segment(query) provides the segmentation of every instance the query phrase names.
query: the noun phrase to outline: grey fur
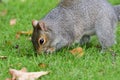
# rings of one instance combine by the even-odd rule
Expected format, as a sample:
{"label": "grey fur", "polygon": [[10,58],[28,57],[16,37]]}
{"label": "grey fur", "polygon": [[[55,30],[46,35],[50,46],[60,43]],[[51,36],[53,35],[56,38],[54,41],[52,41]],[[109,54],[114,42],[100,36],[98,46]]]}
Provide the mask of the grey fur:
{"label": "grey fur", "polygon": [[116,5],[118,6],[114,6],[114,9],[119,21],[120,21],[120,5]]}
{"label": "grey fur", "polygon": [[[115,6],[114,8],[105,0],[61,0],[60,4],[54,9],[45,16],[42,20],[43,21],[44,21],[49,29],[51,29],[52,33],[54,36],[51,37],[52,41],[51,41],[49,46],[53,47],[57,50],[65,46],[71,45],[71,44],[75,42],[79,43],[80,41],[80,39],[84,41],[83,36],[87,35],[88,36],[97,35],[98,38],[101,45],[103,49],[107,48],[111,46],[116,43],[115,39],[116,25],[118,21],[119,18],[120,20],[119,14],[120,16],[120,6]],[[88,38],[90,38],[89,36]]]}

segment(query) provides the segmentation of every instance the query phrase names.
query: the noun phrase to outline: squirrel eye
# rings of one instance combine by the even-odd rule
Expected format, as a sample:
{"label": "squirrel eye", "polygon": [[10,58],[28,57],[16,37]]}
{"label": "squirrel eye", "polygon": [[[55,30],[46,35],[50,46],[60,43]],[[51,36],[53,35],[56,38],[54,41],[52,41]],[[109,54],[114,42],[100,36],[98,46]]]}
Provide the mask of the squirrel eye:
{"label": "squirrel eye", "polygon": [[39,41],[40,44],[42,45],[44,43],[44,39],[42,37]]}

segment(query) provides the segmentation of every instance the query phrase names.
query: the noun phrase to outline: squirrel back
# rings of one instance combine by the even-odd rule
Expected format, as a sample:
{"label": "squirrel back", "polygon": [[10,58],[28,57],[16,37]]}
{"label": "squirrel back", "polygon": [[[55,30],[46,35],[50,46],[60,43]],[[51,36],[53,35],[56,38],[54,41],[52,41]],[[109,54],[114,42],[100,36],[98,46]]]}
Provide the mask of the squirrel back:
{"label": "squirrel back", "polygon": [[118,16],[120,15],[119,12],[120,7],[118,6],[113,7],[105,0],[61,0],[60,4],[55,8],[48,13],[44,18],[39,21],[36,21],[36,20],[32,22],[33,28],[32,40],[34,48],[39,52],[52,52],[57,50],[65,46],[71,45],[72,43],[77,42],[77,43],[81,41],[79,40],[85,40],[83,39],[85,35],[90,36],[94,35],[94,34],[98,36],[98,39],[102,47],[102,49],[112,46],[116,41],[115,40],[115,30],[117,22],[119,18]]}

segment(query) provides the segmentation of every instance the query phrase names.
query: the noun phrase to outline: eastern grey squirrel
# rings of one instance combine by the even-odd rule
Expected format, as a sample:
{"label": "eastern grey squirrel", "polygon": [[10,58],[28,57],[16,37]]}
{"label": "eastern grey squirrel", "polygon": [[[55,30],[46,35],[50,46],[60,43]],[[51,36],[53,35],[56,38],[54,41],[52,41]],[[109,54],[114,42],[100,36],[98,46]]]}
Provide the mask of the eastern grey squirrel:
{"label": "eastern grey squirrel", "polygon": [[62,48],[62,47],[71,45],[71,44],[75,42],[83,44],[84,43],[88,42],[90,38],[90,36],[95,35],[97,35],[99,41],[102,47],[102,50],[106,50],[105,49],[110,47],[114,44],[116,43],[115,37],[116,30],[116,26],[119,19],[120,21],[120,5],[114,6],[110,5],[107,0],[61,0],[60,4],[55,8],[48,13],[44,18],[38,21],[37,20],[33,20],[32,23],[33,27],[32,42],[35,49],[38,53],[43,52],[52,53],[52,52]]}

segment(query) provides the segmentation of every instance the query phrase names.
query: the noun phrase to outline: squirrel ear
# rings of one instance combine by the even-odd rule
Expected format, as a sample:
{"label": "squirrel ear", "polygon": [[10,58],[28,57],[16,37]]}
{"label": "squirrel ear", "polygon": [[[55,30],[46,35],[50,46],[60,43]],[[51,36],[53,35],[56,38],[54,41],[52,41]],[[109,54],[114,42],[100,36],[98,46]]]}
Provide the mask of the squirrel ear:
{"label": "squirrel ear", "polygon": [[47,31],[47,29],[44,22],[42,21],[33,20],[32,23],[33,28],[37,28],[43,31]]}
{"label": "squirrel ear", "polygon": [[47,28],[44,22],[40,21],[39,24],[40,29],[43,31],[47,31]]}
{"label": "squirrel ear", "polygon": [[38,21],[37,20],[33,20],[32,23],[33,28],[34,28],[38,25]]}

